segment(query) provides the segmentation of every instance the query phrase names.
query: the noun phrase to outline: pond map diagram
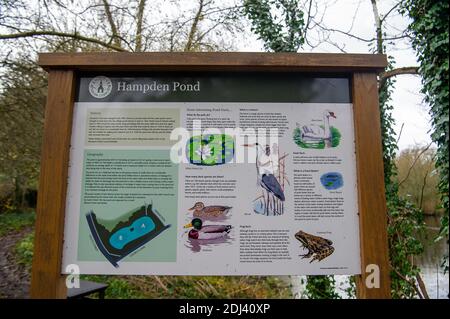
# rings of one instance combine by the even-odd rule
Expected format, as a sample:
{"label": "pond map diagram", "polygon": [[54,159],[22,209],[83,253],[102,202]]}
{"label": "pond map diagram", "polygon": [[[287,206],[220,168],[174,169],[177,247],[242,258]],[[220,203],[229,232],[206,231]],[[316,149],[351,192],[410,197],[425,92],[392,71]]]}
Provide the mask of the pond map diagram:
{"label": "pond map diagram", "polygon": [[131,214],[127,221],[119,221],[114,228],[110,231],[102,224],[93,211],[86,214],[86,218],[93,238],[99,250],[114,267],[118,268],[118,262],[147,243],[171,226],[169,225],[164,225],[152,209],[152,204],[141,207]]}

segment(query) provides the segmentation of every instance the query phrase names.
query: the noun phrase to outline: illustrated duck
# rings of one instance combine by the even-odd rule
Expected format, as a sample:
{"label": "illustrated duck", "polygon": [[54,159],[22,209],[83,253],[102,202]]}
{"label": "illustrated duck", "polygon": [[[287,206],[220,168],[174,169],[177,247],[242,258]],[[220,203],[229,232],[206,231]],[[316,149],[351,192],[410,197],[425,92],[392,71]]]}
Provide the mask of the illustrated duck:
{"label": "illustrated duck", "polygon": [[205,206],[203,202],[197,202],[193,207],[188,210],[190,211],[194,211],[193,214],[194,217],[205,218],[214,218],[221,217],[227,214],[228,212],[232,207],[226,206],[215,205],[209,206]]}
{"label": "illustrated duck", "polygon": [[198,218],[194,218],[190,223],[184,226],[184,228],[188,228],[193,227],[188,233],[188,237],[192,239],[205,240],[209,240],[222,238],[226,236],[230,231],[233,227],[230,225],[205,225],[204,227],[202,220]]}

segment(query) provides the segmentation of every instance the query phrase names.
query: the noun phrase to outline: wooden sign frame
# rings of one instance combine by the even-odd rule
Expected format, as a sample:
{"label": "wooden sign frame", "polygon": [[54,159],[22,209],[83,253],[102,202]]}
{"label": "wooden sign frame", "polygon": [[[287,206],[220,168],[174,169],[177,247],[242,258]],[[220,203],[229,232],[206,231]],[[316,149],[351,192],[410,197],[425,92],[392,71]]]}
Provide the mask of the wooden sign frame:
{"label": "wooden sign frame", "polygon": [[[351,81],[355,131],[361,256],[361,274],[357,279],[357,298],[390,298],[390,284],[387,233],[387,214],[383,170],[380,118],[378,99],[377,73],[382,72],[387,64],[386,55],[357,54],[239,53],[80,53],[70,54],[46,53],[39,55],[39,65],[49,73],[48,82],[48,94],[46,108],[35,233],[34,256],[32,265],[31,298],[66,298],[67,292],[65,281],[65,276],[61,274],[61,269],[64,235],[64,225],[69,158],[76,79],[78,72],[135,71],[141,72],[156,71],[213,71],[236,72],[248,71],[255,72],[294,72],[341,73],[351,75]],[[379,289],[366,286],[367,266],[373,264],[379,266]]]}

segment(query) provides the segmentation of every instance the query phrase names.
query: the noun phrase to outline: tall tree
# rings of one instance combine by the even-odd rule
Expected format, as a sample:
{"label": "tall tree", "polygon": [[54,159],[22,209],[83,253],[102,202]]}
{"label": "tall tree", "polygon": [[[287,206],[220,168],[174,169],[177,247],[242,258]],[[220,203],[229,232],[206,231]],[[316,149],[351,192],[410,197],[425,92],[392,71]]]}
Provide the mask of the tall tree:
{"label": "tall tree", "polygon": [[0,174],[6,183],[11,185],[13,193],[12,197],[14,206],[19,209],[24,205],[25,190],[29,187],[34,187],[39,171],[40,150],[46,87],[46,75],[32,62],[23,58],[14,62],[3,63],[2,67],[8,71],[2,77],[2,88],[0,92]]}
{"label": "tall tree", "polygon": [[[410,17],[412,21],[407,27],[413,38],[412,43],[420,63],[419,73],[422,77],[423,91],[425,95],[425,100],[430,106],[431,121],[433,126],[432,139],[437,145],[436,163],[440,176],[438,187],[441,197],[441,205],[444,211],[441,221],[440,237],[437,239],[448,238],[449,234],[449,18],[448,14],[449,6],[448,1],[415,0],[407,0],[402,3],[401,12]],[[444,258],[443,265],[448,272],[448,255]]]}

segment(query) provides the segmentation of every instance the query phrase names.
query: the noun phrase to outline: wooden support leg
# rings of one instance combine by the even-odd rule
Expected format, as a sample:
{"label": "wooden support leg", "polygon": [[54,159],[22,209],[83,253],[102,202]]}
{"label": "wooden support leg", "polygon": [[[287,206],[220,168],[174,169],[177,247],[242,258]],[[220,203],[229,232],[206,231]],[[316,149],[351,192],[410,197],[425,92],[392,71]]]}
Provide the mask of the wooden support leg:
{"label": "wooden support leg", "polygon": [[64,224],[70,141],[71,135],[75,80],[74,72],[69,70],[51,70],[48,83],[49,88],[45,116],[44,139],[42,151],[36,222],[35,227],[34,253],[32,267],[30,294],[32,298],[66,298],[67,290],[65,283],[65,276],[61,275],[61,266],[62,260]]}

